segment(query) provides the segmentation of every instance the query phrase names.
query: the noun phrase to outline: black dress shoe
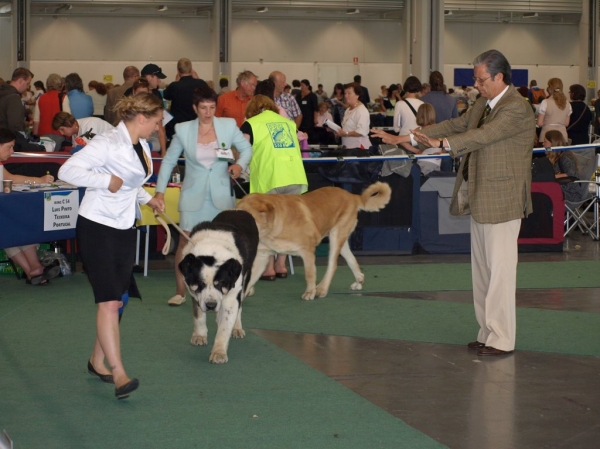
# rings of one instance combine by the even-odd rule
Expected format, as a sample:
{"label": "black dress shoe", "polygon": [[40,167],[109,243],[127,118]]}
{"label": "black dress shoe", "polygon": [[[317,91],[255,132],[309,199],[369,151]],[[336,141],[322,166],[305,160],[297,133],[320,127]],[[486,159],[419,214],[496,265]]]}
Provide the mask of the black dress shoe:
{"label": "black dress shoe", "polygon": [[113,376],[111,375],[101,374],[97,372],[91,363],[91,361],[88,361],[88,373],[95,376],[99,377],[103,382],[108,383],[114,383]]}
{"label": "black dress shoe", "polygon": [[276,279],[276,275],[264,275],[260,277],[259,280],[264,281],[275,281]]}
{"label": "black dress shoe", "polygon": [[486,346],[485,347],[479,350],[477,354],[479,356],[494,356],[507,355],[512,353],[514,351],[506,351],[494,348],[495,347]]}
{"label": "black dress shoe", "polygon": [[278,273],[280,272],[276,273],[276,277],[282,279],[284,279],[288,277],[288,273],[282,273],[284,272]]}
{"label": "black dress shoe", "polygon": [[115,389],[115,396],[119,399],[124,399],[128,397],[130,393],[134,391],[139,387],[139,383],[138,379],[134,378],[127,383],[120,387],[116,388]]}
{"label": "black dress shoe", "polygon": [[478,349],[476,350],[482,349],[485,347],[485,343],[482,343],[478,341],[473,341],[475,342],[471,342],[467,345],[469,349]]}

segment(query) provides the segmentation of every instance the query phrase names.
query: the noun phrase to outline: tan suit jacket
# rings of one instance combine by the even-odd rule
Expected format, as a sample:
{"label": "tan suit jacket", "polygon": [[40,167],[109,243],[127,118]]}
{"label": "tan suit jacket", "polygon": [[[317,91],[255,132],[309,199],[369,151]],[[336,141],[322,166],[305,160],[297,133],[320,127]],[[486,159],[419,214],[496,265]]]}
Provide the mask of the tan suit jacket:
{"label": "tan suit jacket", "polygon": [[461,160],[450,209],[451,214],[457,215],[470,213],[476,222],[495,224],[526,217],[532,212],[531,193],[531,175],[532,153],[535,136],[535,120],[534,115],[527,101],[511,85],[492,110],[484,124],[478,128],[477,126],[487,103],[487,98],[479,98],[463,116],[424,128],[423,132],[429,137],[447,139],[452,157],[465,156],[470,152],[467,189],[468,195],[468,208],[463,208],[458,199],[463,181],[462,175],[466,157]]}
{"label": "tan suit jacket", "polygon": [[121,85],[110,90],[107,94],[107,100],[105,105],[104,112],[105,121],[110,122],[113,126],[117,126],[120,120],[115,113],[113,109],[117,102],[123,97],[126,90],[133,86],[133,81],[126,81]]}

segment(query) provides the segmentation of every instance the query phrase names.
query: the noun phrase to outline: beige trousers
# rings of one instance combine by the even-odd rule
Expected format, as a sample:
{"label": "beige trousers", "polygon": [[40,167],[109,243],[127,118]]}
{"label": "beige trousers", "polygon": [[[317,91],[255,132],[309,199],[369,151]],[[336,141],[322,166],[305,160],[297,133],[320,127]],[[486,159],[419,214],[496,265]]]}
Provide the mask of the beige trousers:
{"label": "beige trousers", "polygon": [[511,351],[515,349],[516,333],[516,280],[518,257],[518,248],[517,241],[521,223],[521,219],[497,224],[479,224],[471,217],[471,254],[473,293],[475,313],[480,329],[478,334],[477,341],[500,350]]}

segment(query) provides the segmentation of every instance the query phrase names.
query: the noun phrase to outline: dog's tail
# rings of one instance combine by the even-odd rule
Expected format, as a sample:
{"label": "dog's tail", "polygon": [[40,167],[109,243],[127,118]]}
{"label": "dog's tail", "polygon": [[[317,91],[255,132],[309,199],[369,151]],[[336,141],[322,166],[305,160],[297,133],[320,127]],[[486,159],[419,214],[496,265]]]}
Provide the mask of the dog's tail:
{"label": "dog's tail", "polygon": [[361,195],[361,204],[358,209],[370,212],[375,212],[380,210],[386,206],[390,200],[391,196],[391,189],[388,183],[378,182],[369,186]]}

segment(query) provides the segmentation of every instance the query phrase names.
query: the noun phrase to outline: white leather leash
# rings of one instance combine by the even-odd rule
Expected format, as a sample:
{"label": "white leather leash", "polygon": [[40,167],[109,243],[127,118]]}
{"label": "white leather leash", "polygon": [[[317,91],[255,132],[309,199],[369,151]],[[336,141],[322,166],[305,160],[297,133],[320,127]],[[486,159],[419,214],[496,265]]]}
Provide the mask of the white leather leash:
{"label": "white leather leash", "polygon": [[164,245],[162,251],[161,251],[163,255],[167,255],[169,252],[171,244],[171,234],[170,229],[168,225],[159,215],[160,214],[164,216],[175,228],[178,232],[190,242],[191,242],[191,238],[164,212],[159,212],[154,209],[154,215],[156,220],[162,225],[165,230],[166,234],[166,240]]}

